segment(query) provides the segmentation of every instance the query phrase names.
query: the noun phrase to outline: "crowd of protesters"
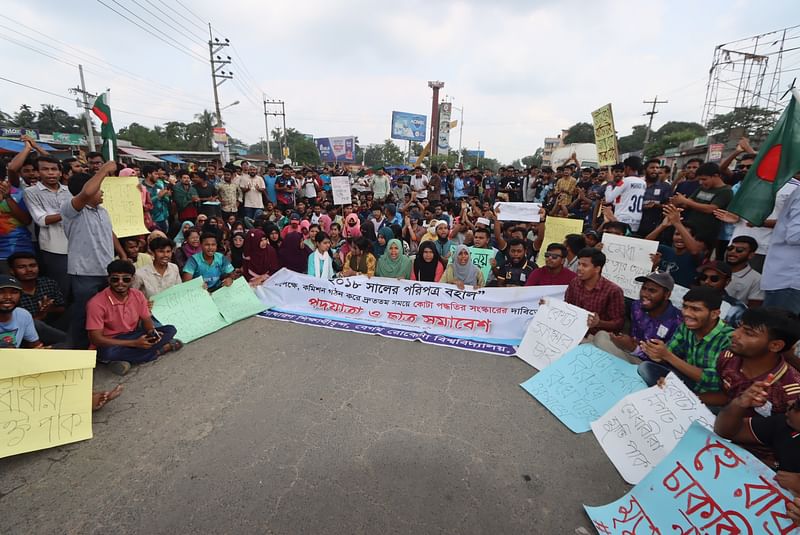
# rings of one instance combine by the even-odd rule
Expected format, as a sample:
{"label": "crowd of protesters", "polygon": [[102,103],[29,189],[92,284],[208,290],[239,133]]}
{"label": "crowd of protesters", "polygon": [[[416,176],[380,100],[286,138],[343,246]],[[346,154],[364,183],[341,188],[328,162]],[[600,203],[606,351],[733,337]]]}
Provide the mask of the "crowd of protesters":
{"label": "crowd of protesters", "polygon": [[[779,191],[772,214],[758,227],[725,210],[756,155],[745,138],[721,164],[691,159],[676,173],[657,159],[644,162],[635,156],[607,169],[582,167],[574,156],[558,167],[471,169],[445,167],[349,170],[338,166],[302,167],[211,162],[178,169],[118,164],[92,152],[84,159],[55,160],[27,138],[24,149],[0,170],[8,179],[0,184],[0,292],[0,325],[6,347],[97,347],[98,358],[118,374],[182,346],[172,326],[159,324],[150,314],[152,296],[179,282],[201,277],[211,293],[241,276],[256,286],[283,268],[323,279],[361,275],[453,284],[460,288],[566,285],[565,301],[590,311],[587,342],[639,366],[640,374],[651,386],[673,371],[719,414],[716,431],[749,447],[780,472],[784,487],[800,493],[800,449],[785,446],[800,430],[800,362],[796,355],[800,307],[800,181],[796,175]],[[622,289],[604,276],[603,233],[631,236],[659,242],[652,273],[643,277],[638,301],[624,298]],[[110,176],[138,176],[147,236],[115,236],[102,202],[102,182]],[[496,201],[540,203],[540,223],[500,221]],[[584,232],[567,235],[561,243],[542,243],[549,216],[582,220]],[[333,204],[332,176],[350,176],[353,202],[343,205]],[[488,277],[471,259],[475,249],[493,251]],[[669,299],[677,285],[688,288],[678,308]],[[98,406],[120,392],[97,393]]]}

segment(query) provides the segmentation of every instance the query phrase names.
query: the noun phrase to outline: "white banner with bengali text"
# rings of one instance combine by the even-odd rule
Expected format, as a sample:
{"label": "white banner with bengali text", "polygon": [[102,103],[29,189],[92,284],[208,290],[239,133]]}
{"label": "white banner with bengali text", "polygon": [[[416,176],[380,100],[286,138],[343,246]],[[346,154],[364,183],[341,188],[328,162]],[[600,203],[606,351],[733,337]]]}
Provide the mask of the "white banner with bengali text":
{"label": "white banner with bengali text", "polygon": [[563,299],[566,286],[546,286],[515,288],[467,288],[460,290],[454,285],[362,276],[336,279],[329,281],[283,269],[274,275],[255,291],[269,309],[261,317],[405,339],[496,354],[513,355],[538,307],[541,298]]}

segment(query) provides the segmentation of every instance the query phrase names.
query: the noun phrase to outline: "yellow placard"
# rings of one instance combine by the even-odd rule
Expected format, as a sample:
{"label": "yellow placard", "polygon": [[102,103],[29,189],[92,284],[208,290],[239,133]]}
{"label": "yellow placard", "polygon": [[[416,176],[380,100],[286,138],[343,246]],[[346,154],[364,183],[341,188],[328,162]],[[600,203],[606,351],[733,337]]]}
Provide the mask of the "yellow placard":
{"label": "yellow placard", "polygon": [[144,224],[144,216],[141,193],[138,187],[139,181],[138,177],[107,177],[102,184],[103,198],[103,205],[109,213],[111,218],[113,231],[118,238],[141,235],[149,233]]}
{"label": "yellow placard", "polygon": [[610,103],[592,112],[596,148],[598,156],[598,166],[607,166],[616,164],[618,160],[618,147],[611,106]]}
{"label": "yellow placard", "polygon": [[92,438],[92,410],[91,405],[93,368],[96,360],[95,351],[86,351],[31,349],[0,349],[0,458]]}
{"label": "yellow placard", "polygon": [[542,250],[545,250],[552,243],[563,243],[565,236],[569,234],[582,234],[583,228],[583,221],[580,219],[572,219],[556,217],[547,217],[545,221],[545,230],[544,239],[542,243]]}

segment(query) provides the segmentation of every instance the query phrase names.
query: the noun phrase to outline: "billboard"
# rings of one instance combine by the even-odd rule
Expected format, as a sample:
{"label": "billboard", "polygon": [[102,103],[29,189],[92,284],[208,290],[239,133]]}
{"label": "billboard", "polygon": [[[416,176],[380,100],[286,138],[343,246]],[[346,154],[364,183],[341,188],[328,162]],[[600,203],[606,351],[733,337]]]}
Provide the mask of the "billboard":
{"label": "billboard", "polygon": [[355,136],[348,136],[346,137],[315,138],[314,142],[317,147],[322,162],[327,163],[345,162],[354,163],[356,158],[355,151]]}
{"label": "billboard", "polygon": [[394,139],[424,142],[426,138],[427,117],[424,115],[393,111],[391,125],[391,138]]}
{"label": "billboard", "polygon": [[448,154],[450,148],[449,144],[450,122],[451,118],[452,104],[447,102],[440,103],[439,112],[439,122],[438,137],[437,141],[439,154]]}

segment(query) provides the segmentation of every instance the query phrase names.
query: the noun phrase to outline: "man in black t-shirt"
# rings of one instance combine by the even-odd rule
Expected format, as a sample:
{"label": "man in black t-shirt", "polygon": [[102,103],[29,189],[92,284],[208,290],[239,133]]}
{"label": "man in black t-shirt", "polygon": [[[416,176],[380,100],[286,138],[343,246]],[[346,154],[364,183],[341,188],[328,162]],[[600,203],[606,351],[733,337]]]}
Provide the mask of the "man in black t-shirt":
{"label": "man in black t-shirt", "polygon": [[517,238],[509,240],[507,251],[508,255],[508,259],[502,266],[498,267],[496,261],[492,259],[492,270],[497,280],[497,286],[525,286],[528,277],[531,273],[537,267],[536,264],[528,259],[526,253],[526,245],[524,241]]}

